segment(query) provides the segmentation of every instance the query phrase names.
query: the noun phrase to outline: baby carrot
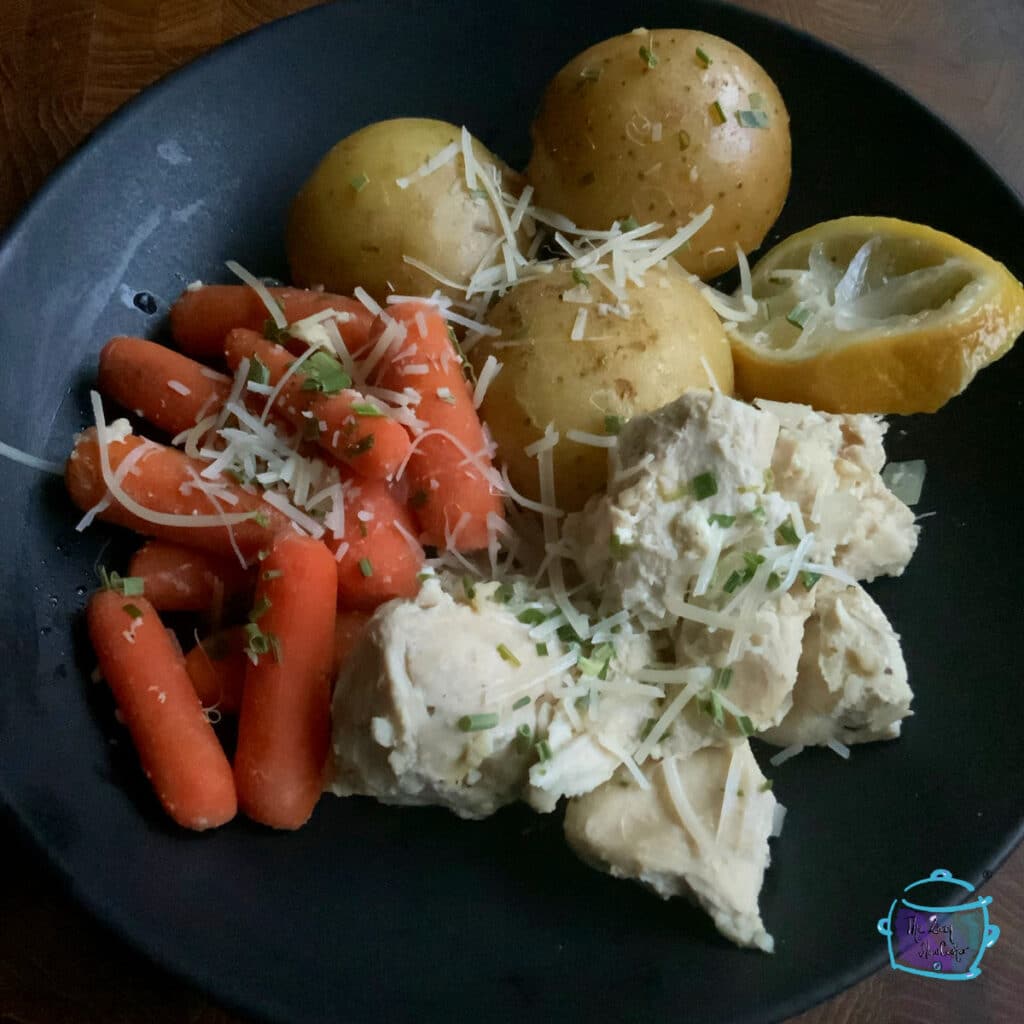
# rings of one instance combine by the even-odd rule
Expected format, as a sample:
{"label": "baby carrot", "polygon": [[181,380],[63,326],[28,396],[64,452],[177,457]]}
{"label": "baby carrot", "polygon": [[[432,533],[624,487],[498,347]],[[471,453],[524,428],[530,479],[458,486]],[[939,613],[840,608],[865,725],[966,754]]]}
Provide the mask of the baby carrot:
{"label": "baby carrot", "polygon": [[396,499],[383,481],[353,480],[345,489],[345,530],[341,543],[331,540],[329,544],[337,559],[338,604],[340,608],[369,611],[391,598],[414,596],[418,590],[417,576],[423,565],[423,553],[415,539],[415,526],[407,509]]}
{"label": "baby carrot", "polygon": [[153,606],[141,596],[128,598],[110,589],[93,594],[87,609],[88,630],[104,678],[108,681],[148,779],[167,813],[182,827],[199,830],[220,826],[234,817],[238,806],[231,767],[205,715],[185,669],[184,660],[171,641]]}
{"label": "baby carrot", "polygon": [[404,336],[385,357],[379,381],[383,387],[398,391],[411,386],[422,396],[415,413],[428,427],[416,441],[405,474],[410,484],[412,506],[425,542],[442,549],[474,550],[486,547],[489,537],[488,517],[503,516],[502,496],[492,490],[488,475],[492,467],[480,421],[474,408],[472,396],[446,324],[436,308],[428,304],[411,302],[393,305],[375,320],[370,333],[370,346],[388,327],[388,317],[404,326]]}
{"label": "baby carrot", "polygon": [[[122,462],[143,446],[147,447],[120,482],[124,493],[162,521],[155,522],[111,499],[111,503],[97,513],[100,519],[135,530],[139,533],[234,558],[231,535],[245,559],[252,560],[260,550],[269,548],[272,535],[290,523],[278,510],[264,503],[260,497],[224,480],[213,481],[220,493],[233,496],[235,503],[219,502],[227,516],[247,515],[256,517],[227,526],[219,525],[212,500],[196,488],[195,478],[205,466],[175,449],[130,434],[122,441],[112,441],[107,447],[112,472],[116,475]],[[100,451],[95,428],[90,428],[79,435],[65,468],[65,484],[74,503],[85,512],[95,507],[109,494],[101,470]],[[171,523],[164,519],[168,515],[176,517]]]}
{"label": "baby carrot", "polygon": [[370,617],[369,613],[357,611],[339,611],[336,617],[335,627],[334,658],[332,669],[332,679],[337,677],[338,673],[360,640]]}
{"label": "baby carrot", "polygon": [[257,663],[248,665],[242,699],[234,769],[240,807],[251,819],[276,828],[296,829],[308,820],[320,795],[329,742],[331,674],[334,650],[336,571],[330,552],[321,542],[289,531],[278,535],[261,567],[250,627],[250,650],[257,654]]}
{"label": "baby carrot", "polygon": [[[288,377],[273,409],[294,425],[309,431],[319,447],[349,465],[363,477],[388,478],[397,470],[411,447],[405,428],[381,412],[357,391],[347,388],[326,392],[332,385],[306,373],[305,364]],[[265,339],[255,331],[236,329],[229,332],[225,341],[225,357],[232,370],[237,370],[243,358],[258,362],[266,368],[267,383],[276,386],[296,359],[287,350]]]}
{"label": "baby carrot", "polygon": [[237,626],[217,633],[196,644],[185,657],[185,666],[194,688],[204,708],[215,708],[224,714],[236,714],[240,707],[247,669],[250,662],[246,652],[247,636],[243,627]]}
{"label": "baby carrot", "polygon": [[147,340],[131,337],[115,337],[106,344],[100,353],[98,382],[100,391],[127,409],[134,410],[154,426],[172,435],[191,428],[204,416],[218,410],[227,397],[231,386],[230,379],[175,351]]}
{"label": "baby carrot", "polygon": [[[246,285],[208,285],[183,292],[171,308],[170,317],[172,335],[177,345],[186,353],[200,359],[218,359],[222,356],[225,337],[230,330],[241,327],[261,331],[270,314],[255,291]],[[360,351],[365,345],[372,317],[362,304],[351,298],[318,291],[292,288],[271,288],[270,292],[281,306],[286,319],[291,323],[332,308],[349,318],[338,324],[339,331],[351,352]]]}
{"label": "baby carrot", "polygon": [[144,579],[144,594],[158,611],[208,611],[242,594],[250,593],[255,583],[254,573],[241,567],[236,558],[228,559],[189,547],[158,540],[148,542],[132,556],[128,575]]}

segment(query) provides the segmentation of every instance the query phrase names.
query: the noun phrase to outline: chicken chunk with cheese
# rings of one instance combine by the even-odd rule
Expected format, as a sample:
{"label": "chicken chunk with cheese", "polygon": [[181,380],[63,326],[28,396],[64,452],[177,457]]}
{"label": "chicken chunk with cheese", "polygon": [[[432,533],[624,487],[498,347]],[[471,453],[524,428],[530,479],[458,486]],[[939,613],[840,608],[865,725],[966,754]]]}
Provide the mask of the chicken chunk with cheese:
{"label": "chicken chunk with cheese", "polygon": [[899,737],[901,720],[909,715],[912,695],[898,637],[882,611],[861,586],[847,586],[824,578],[815,586],[815,609],[807,623],[791,708],[780,723],[763,734],[764,740],[782,746],[827,744],[831,739],[850,744]]}
{"label": "chicken chunk with cheese", "polygon": [[773,827],[777,803],[744,739],[724,746],[706,747],[683,759],[673,756],[643,766],[644,786],[621,770],[613,779],[588,794],[569,801],[565,818],[565,835],[571,847],[585,862],[618,878],[636,879],[665,899],[684,894],[706,910],[722,934],[738,944],[771,952],[774,944],[761,919],[757,901],[770,857],[768,839]]}

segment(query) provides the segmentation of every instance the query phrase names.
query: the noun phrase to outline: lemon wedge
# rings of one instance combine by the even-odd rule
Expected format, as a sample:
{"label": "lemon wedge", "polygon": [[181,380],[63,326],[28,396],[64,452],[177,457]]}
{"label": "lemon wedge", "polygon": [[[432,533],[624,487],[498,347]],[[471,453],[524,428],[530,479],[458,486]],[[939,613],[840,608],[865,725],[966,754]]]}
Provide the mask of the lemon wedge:
{"label": "lemon wedge", "polygon": [[734,357],[736,392],[744,397],[802,402],[832,412],[914,413],[935,411],[967,386],[980,369],[1004,355],[1024,329],[1024,288],[1002,264],[954,237],[922,225],[891,218],[853,216],[820,223],[785,240],[760,259],[737,294],[741,310],[736,323],[727,325]]}

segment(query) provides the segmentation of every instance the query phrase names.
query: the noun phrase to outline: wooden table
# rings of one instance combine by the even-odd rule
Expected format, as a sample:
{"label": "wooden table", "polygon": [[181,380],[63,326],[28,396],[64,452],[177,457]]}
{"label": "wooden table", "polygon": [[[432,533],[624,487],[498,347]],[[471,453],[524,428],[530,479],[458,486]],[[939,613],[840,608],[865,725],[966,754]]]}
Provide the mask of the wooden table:
{"label": "wooden table", "polygon": [[[0,227],[8,222],[63,157],[113,110],[159,76],[236,34],[314,4],[301,0],[0,0]],[[884,72],[946,117],[1024,196],[1024,128],[1019,107],[1024,96],[1024,2],[1020,0],[742,0],[742,5],[775,16],[834,43]],[[9,864],[0,883],[0,1024],[79,1024],[191,1022],[195,1024],[238,1024],[242,1019],[149,965],[76,908],[58,887],[36,854],[13,842],[7,832]],[[796,1020],[801,1024],[897,1021],[924,1024],[997,1024],[1024,1019],[1024,848],[1020,848],[987,886],[1003,936],[986,958],[983,976],[967,985],[935,985],[887,969]]]}

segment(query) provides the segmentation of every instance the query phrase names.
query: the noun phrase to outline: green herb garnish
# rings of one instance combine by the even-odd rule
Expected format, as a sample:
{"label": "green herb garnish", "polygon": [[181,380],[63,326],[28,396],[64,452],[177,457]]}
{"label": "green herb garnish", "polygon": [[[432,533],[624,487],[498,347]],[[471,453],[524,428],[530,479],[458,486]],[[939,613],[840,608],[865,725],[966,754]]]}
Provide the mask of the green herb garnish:
{"label": "green herb garnish", "polygon": [[709,515],[708,520],[709,524],[727,528],[733,526],[736,520],[736,515],[716,514]]}
{"label": "green herb garnish", "polygon": [[800,579],[806,590],[811,590],[821,578],[821,573],[804,570],[799,573]]}
{"label": "green herb garnish", "polygon": [[370,180],[365,173],[361,173],[361,174],[350,179],[350,184],[354,191],[358,193],[364,189]]}
{"label": "green herb garnish", "polygon": [[251,610],[248,617],[250,622],[255,622],[267,612],[272,606],[270,599],[264,594]]}
{"label": "green herb garnish", "polygon": [[754,727],[750,718],[744,714],[736,718],[736,721],[742,735],[746,737],[752,735],[754,731]]}
{"label": "green herb garnish", "polygon": [[257,623],[249,622],[244,628],[247,637],[246,652],[251,655],[257,658],[270,650],[270,642],[268,636],[262,632]]}
{"label": "green herb garnish", "polygon": [[791,518],[789,518],[776,529],[776,539],[778,543],[785,543],[794,545],[799,543],[799,537],[795,527]]}
{"label": "green herb garnish", "polygon": [[778,572],[771,572],[767,578],[766,589],[770,592],[779,588],[782,582],[782,578]]}
{"label": "green herb garnish", "polygon": [[279,578],[284,575],[283,570],[278,569],[274,570],[265,570],[262,574],[262,580],[267,581]]}
{"label": "green herb garnish", "polygon": [[141,609],[139,609],[137,605],[131,604],[125,604],[123,607],[123,611],[129,615],[131,619],[135,620],[143,618],[143,613]]}
{"label": "green herb garnish", "polygon": [[552,754],[548,741],[546,739],[542,739],[535,745],[538,755],[540,761],[545,762],[551,760]]}
{"label": "green herb garnish", "polygon": [[732,679],[733,669],[730,667],[716,669],[713,676],[712,688],[716,690],[723,690],[727,689]]}
{"label": "green herb garnish", "polygon": [[713,63],[712,59],[701,47],[697,47],[695,51],[697,60],[704,68],[708,68]]}
{"label": "green herb garnish", "polygon": [[539,608],[524,608],[517,616],[517,620],[522,623],[533,626],[545,622],[549,618],[549,614]]}
{"label": "green herb garnish", "polygon": [[604,417],[604,430],[607,435],[615,436],[619,434],[625,422],[624,417],[609,414]]}
{"label": "green herb garnish", "polygon": [[109,573],[101,566],[99,570],[102,589],[115,591],[127,597],[144,595],[145,584],[143,577],[123,577],[115,571]]}
{"label": "green herb garnish", "polygon": [[720,126],[726,123],[727,118],[719,101],[716,100],[715,102],[711,104],[709,110],[711,118],[715,125]]}
{"label": "green herb garnish", "polygon": [[364,417],[384,417],[385,413],[377,407],[369,403],[353,403],[351,409],[356,415]]}
{"label": "green herb garnish", "polygon": [[283,344],[290,336],[287,326],[282,328],[277,326],[276,322],[272,318],[268,318],[264,321],[263,328],[263,335],[265,339],[277,344]]}
{"label": "green herb garnish", "polygon": [[481,731],[493,728],[497,726],[499,721],[499,717],[497,713],[485,713],[481,714],[465,715],[458,720],[458,728],[464,732],[470,732]]}
{"label": "green herb garnish", "polygon": [[616,560],[624,559],[633,548],[634,545],[624,542],[620,538],[617,533],[612,533],[609,543],[611,557]]}
{"label": "green herb garnish", "polygon": [[548,656],[548,648],[546,642],[537,642],[535,646],[536,653],[540,656],[544,657]]}
{"label": "green herb garnish", "polygon": [[532,728],[527,724],[523,723],[517,728],[516,732],[515,743],[516,749],[520,754],[524,754],[528,753],[532,745]]}
{"label": "green herb garnish", "polygon": [[590,282],[590,278],[582,271],[575,267],[572,271],[572,277],[574,282],[579,285],[589,288]]}
{"label": "green herb garnish", "polygon": [[472,600],[475,598],[476,590],[473,578],[465,575],[462,579],[463,590],[465,595],[468,600]]}
{"label": "green herb garnish", "polygon": [[647,66],[647,67],[652,69],[658,65],[659,61],[653,50],[646,46],[641,46],[639,49],[639,56],[643,59]]}
{"label": "green herb garnish", "polygon": [[811,312],[809,307],[801,303],[796,306],[787,314],[786,319],[792,325],[802,330],[810,316]]}
{"label": "green herb garnish", "polygon": [[736,116],[739,123],[744,127],[760,129],[766,129],[769,124],[769,119],[768,115],[764,110],[738,110]]}
{"label": "green herb garnish", "polygon": [[357,443],[347,446],[346,453],[349,457],[354,457],[365,454],[371,450],[374,446],[376,434],[370,433],[365,436]]}
{"label": "green herb garnish", "polygon": [[689,488],[695,500],[700,501],[713,496],[718,493],[718,486],[716,476],[711,472],[705,472],[693,478],[689,484]]}
{"label": "green herb garnish", "polygon": [[363,577],[368,578],[373,575],[373,568],[372,563],[369,558],[364,557],[359,560],[359,568]]}
{"label": "green herb garnish", "polygon": [[255,510],[249,514],[249,519],[255,522],[260,527],[265,529],[269,528],[270,524],[269,516],[261,510]]}
{"label": "green herb garnish", "polygon": [[507,604],[511,601],[515,594],[513,585],[504,581],[494,591],[491,598],[495,602]]}
{"label": "green herb garnish", "polygon": [[270,372],[268,367],[260,360],[258,356],[253,356],[250,363],[247,381],[261,385],[265,385],[269,384],[270,378]]}
{"label": "green herb garnish", "polygon": [[512,708],[514,710],[518,710],[530,704],[532,699],[528,696],[523,696],[513,703]]}
{"label": "green herb garnish", "polygon": [[351,385],[351,379],[339,361],[324,351],[317,351],[304,362],[301,368],[305,378],[302,384],[302,390],[315,390],[329,395],[337,393]]}
{"label": "green herb garnish", "polygon": [[620,232],[627,232],[632,231],[639,227],[639,223],[634,216],[630,215],[620,222]]}
{"label": "green herb garnish", "polygon": [[506,644],[502,643],[497,645],[496,651],[502,659],[516,667],[521,667],[521,661],[510,649]]}

